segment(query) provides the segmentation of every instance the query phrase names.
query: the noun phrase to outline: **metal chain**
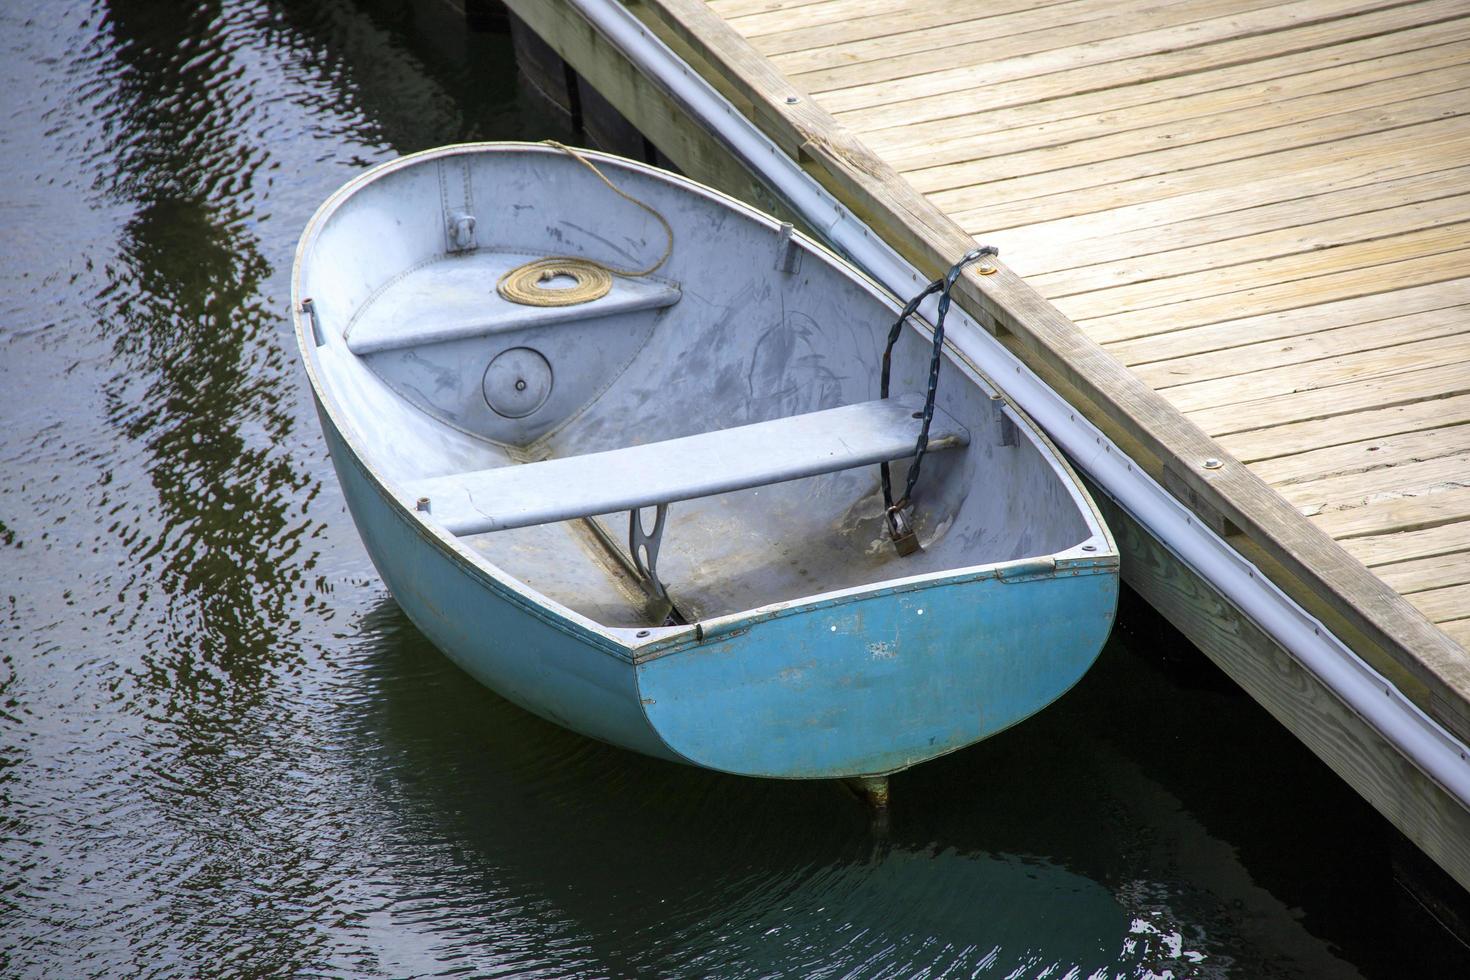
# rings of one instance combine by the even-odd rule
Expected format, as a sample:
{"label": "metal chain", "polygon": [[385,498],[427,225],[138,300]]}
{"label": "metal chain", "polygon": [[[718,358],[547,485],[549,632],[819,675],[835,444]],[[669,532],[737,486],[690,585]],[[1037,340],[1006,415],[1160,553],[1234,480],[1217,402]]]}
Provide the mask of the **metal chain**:
{"label": "metal chain", "polygon": [[892,494],[890,464],[885,461],[880,466],[881,479],[885,509],[892,527],[892,515],[908,506],[927,450],[942,359],[945,320],[951,303],[953,286],[964,267],[983,257],[999,255],[995,246],[983,246],[967,253],[942,277],[931,282],[905,305],[890,331],[883,356],[880,381],[880,398],[889,398],[892,352],[906,320],[915,313],[923,301],[936,292],[940,293],[933,334],[933,345],[927,389],[913,461],[909,469],[903,496],[895,503]]}

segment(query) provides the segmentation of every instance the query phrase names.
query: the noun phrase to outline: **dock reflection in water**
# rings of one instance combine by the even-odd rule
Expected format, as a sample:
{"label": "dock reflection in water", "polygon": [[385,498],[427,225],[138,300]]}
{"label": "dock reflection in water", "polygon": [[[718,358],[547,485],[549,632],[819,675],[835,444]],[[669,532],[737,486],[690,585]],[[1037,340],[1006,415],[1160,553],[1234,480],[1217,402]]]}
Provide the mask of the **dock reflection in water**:
{"label": "dock reflection in water", "polygon": [[588,741],[531,717],[476,686],[425,643],[386,597],[359,545],[324,454],[285,315],[291,249],[312,209],[354,171],[395,154],[469,138],[577,138],[524,91],[504,35],[474,37],[463,69],[416,40],[428,3],[73,1],[0,11],[3,36],[0,280],[0,976],[306,975],[1219,977],[1405,975],[1446,961],[1442,934],[1426,932],[1389,877],[1391,832],[1324,768],[1166,631],[1115,638],[1084,683],[1044,714],[984,744],[895,778],[892,824],[882,832],[838,785],[749,781],[663,764]]}

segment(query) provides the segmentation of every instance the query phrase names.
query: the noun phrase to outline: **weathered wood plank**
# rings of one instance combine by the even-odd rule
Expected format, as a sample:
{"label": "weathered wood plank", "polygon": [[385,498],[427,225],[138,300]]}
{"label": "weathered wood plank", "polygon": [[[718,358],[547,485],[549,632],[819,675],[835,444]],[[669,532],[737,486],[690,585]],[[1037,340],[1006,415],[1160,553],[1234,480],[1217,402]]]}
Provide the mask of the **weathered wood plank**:
{"label": "weathered wood plank", "polygon": [[832,6],[833,0],[706,0],[712,10],[733,24],[739,24],[739,19],[747,18],[755,13],[769,13],[775,10],[796,10],[800,7],[819,7]]}
{"label": "weathered wood plank", "polygon": [[774,11],[793,10],[797,8],[830,4],[833,0],[708,0],[709,8],[734,24],[740,18],[754,14]]}
{"label": "weathered wood plank", "polygon": [[1458,585],[1419,592],[1410,596],[1410,601],[1432,621],[1438,623],[1470,618],[1470,585]]}
{"label": "weathered wood plank", "polygon": [[[953,212],[952,217],[973,233],[1100,215],[1091,222],[1092,235],[1099,235],[1110,219],[1127,215],[1134,223],[1121,225],[1119,230],[1231,209],[1218,207],[1222,198],[1258,204],[1260,184],[1274,182],[1263,175],[1261,159],[1253,156],[1181,170],[1131,177],[1107,172],[1118,167],[1104,163],[1093,174],[1076,174],[1082,185],[1020,200],[1002,197],[997,186],[984,205]],[[1277,193],[1264,201],[1299,198],[1340,186],[1351,186],[1365,174],[1384,179],[1434,171],[1470,163],[1470,140],[1458,106],[1449,107],[1450,118],[1421,105],[1418,112],[1401,111],[1394,114],[1403,125],[1390,125],[1383,117],[1367,113],[1368,130],[1306,147],[1276,147],[1269,152]],[[1333,181],[1325,186],[1316,179],[1314,171]],[[1026,178],[1034,191],[1042,183],[1039,178]],[[1120,212],[1105,219],[1100,212]],[[1421,118],[1417,126],[1408,120]]]}
{"label": "weathered wood plank", "polygon": [[822,92],[925,74],[937,71],[1101,42],[1148,30],[1198,22],[1263,8],[1268,0],[1199,0],[1181,3],[1148,2],[1122,10],[1093,0],[1074,2],[993,15],[975,16],[942,26],[914,29],[909,25],[874,35],[875,24],[852,25],[849,30],[860,30],[869,36],[861,40],[793,46],[789,35],[756,40],[756,47],[771,56],[774,64],[812,92]]}
{"label": "weathered wood plank", "polygon": [[1370,567],[1410,560],[1470,552],[1470,520],[1462,520],[1423,529],[1344,539],[1339,543],[1351,554]]}
{"label": "weathered wood plank", "polygon": [[[1251,464],[1251,469],[1279,491],[1289,484],[1311,481],[1326,477],[1413,462],[1470,451],[1470,426],[1468,417],[1456,425],[1447,425],[1406,433],[1352,442],[1343,445],[1321,448]],[[1352,425],[1343,425],[1345,431],[1354,432]],[[1470,408],[1464,413],[1470,417]]]}
{"label": "weathered wood plank", "polygon": [[[1066,52],[1045,52],[978,66],[901,79],[890,84],[890,91],[872,91],[879,86],[860,86],[822,94],[821,102],[843,125],[862,133],[979,111],[983,106],[973,95],[991,88],[1015,88],[1004,98],[1038,100],[1150,80],[1190,74],[1410,28],[1464,16],[1463,6],[1455,0],[1431,0],[1422,4],[1374,9],[1367,3],[1359,16],[1308,22],[1298,28],[1257,33],[1216,25],[1214,43],[1187,27],[1173,32],[1194,45],[1133,46],[1138,53],[1130,56],[1123,44],[1085,51],[1068,58]],[[1034,84],[1019,85],[1025,79]]]}
{"label": "weathered wood plank", "polygon": [[[1058,272],[1027,277],[1040,290],[1051,299],[1191,275],[1203,276],[1215,270],[1239,268],[1248,263],[1295,258],[1298,264],[1306,263],[1309,257],[1345,246],[1384,241],[1470,221],[1470,195],[1441,197],[1337,218],[1318,220],[1312,202],[1299,202],[1293,211],[1280,209],[1277,229],[1194,247],[1160,252],[1144,257],[1103,261]],[[1338,263],[1328,260],[1328,268]]]}
{"label": "weathered wood plank", "polygon": [[1470,618],[1439,624],[1440,628],[1463,647],[1470,648]]}
{"label": "weathered wood plank", "polygon": [[1426,459],[1334,475],[1277,487],[1282,496],[1309,514],[1321,513],[1346,522],[1348,511],[1410,498],[1417,502],[1427,502],[1437,494],[1470,488],[1470,452],[1440,454]]}
{"label": "weathered wood plank", "polygon": [[1415,432],[1470,421],[1470,394],[1446,397],[1429,397],[1383,408],[1374,408],[1219,436],[1220,443],[1237,458],[1250,463],[1255,470],[1256,461],[1275,459],[1317,448],[1355,443],[1362,440]]}
{"label": "weathered wood plank", "polygon": [[1470,278],[1458,278],[1420,286],[1365,294],[1342,300],[1225,321],[1108,344],[1107,349],[1126,364],[1134,367],[1192,356],[1204,357],[1214,352],[1260,343],[1287,342],[1295,338],[1384,321],[1403,315],[1416,315],[1470,304]]}
{"label": "weathered wood plank", "polygon": [[1425,590],[1461,584],[1470,583],[1470,551],[1460,551],[1444,555],[1378,566],[1375,570],[1381,579],[1401,593],[1406,595]]}
{"label": "weathered wood plank", "polygon": [[[1351,539],[1387,540],[1409,533],[1422,533],[1421,546],[1432,546],[1432,550],[1420,550],[1394,559],[1429,556],[1464,550],[1458,531],[1460,523],[1470,519],[1470,489],[1462,488],[1410,498],[1397,498],[1346,510],[1330,510],[1311,518],[1317,526],[1331,535],[1356,555],[1362,556]],[[1369,548],[1368,553],[1381,563],[1384,552]]]}
{"label": "weathered wood plank", "polygon": [[1166,391],[1178,386],[1219,379],[1240,378],[1242,384],[1250,383],[1243,378],[1259,371],[1287,368],[1350,354],[1359,354],[1459,333],[1470,329],[1470,306],[1460,306],[1374,321],[1326,331],[1137,365],[1132,370],[1157,390]]}
{"label": "weathered wood plank", "polygon": [[[1154,125],[1118,124],[1116,118],[1110,130],[1088,136],[1069,134],[1067,125],[1025,133],[1004,132],[993,137],[989,152],[973,160],[907,171],[903,175],[919,190],[931,195],[940,208],[963,210],[984,197],[976,188],[986,188],[1012,178],[1037,177],[1058,172],[1091,173],[1104,161],[1116,161],[1132,177],[1198,165],[1198,161],[1219,162],[1269,152],[1281,146],[1301,146],[1366,131],[1361,118],[1349,114],[1393,106],[1401,102],[1462,91],[1470,81],[1470,66],[1462,52],[1446,58],[1444,67],[1384,78],[1378,81],[1301,97],[1282,96],[1249,112],[1232,109]],[[1409,117],[1415,120],[1437,118],[1432,114]]]}
{"label": "weathered wood plank", "polygon": [[1246,207],[1214,212],[1132,231],[1109,231],[1101,236],[1073,238],[1058,230],[1048,232],[1037,226],[1007,230],[992,236],[1013,268],[1048,292],[1053,291],[1044,278],[1045,274],[1105,266],[1115,271],[1120,282],[1142,277],[1161,264],[1172,270],[1191,271],[1192,264],[1239,259],[1242,245],[1249,249],[1256,237],[1271,234],[1310,236],[1314,242],[1328,240],[1323,234],[1325,222],[1425,206],[1463,193],[1470,184],[1470,165],[1390,180],[1374,180],[1366,184],[1283,200],[1268,199]]}
{"label": "weathered wood plank", "polygon": [[979,102],[980,111],[864,133],[864,141],[900,172],[975,159],[994,151],[997,134],[1006,133],[1002,146],[1010,146],[1012,132],[1055,127],[1070,137],[1158,124],[1231,109],[1248,113],[1261,103],[1288,93],[1297,97],[1368,82],[1415,68],[1419,58],[1430,68],[1445,64],[1443,48],[1457,46],[1470,36],[1470,17],[1426,27],[1396,31],[1307,51],[1256,60],[1209,71],[1079,91],[1043,99],[1015,102],[1015,85],[966,94],[967,106]]}
{"label": "weathered wood plank", "polygon": [[[1118,238],[1120,254],[1136,253],[1139,241],[1155,231],[1166,235],[1168,227],[1186,222],[1212,225],[1212,235],[1187,244],[1229,239],[1234,216],[1250,222],[1252,210],[1263,208],[1290,209],[1298,202],[1319,201],[1331,195],[1369,194],[1376,187],[1400,180],[1436,180],[1436,175],[1470,166],[1470,142],[1450,127],[1438,134],[1415,127],[1367,137],[1375,145],[1356,145],[1365,153],[1318,164],[1298,159],[1271,179],[1259,172],[1235,174],[1238,179],[1216,187],[1188,188],[1136,203],[1095,202],[1093,210],[1054,219],[1040,219],[1006,229],[987,229],[987,237],[1000,242],[1011,251],[1064,251],[1088,260],[1110,258],[1110,241]],[[1166,238],[1159,248],[1171,248]]]}
{"label": "weathered wood plank", "polygon": [[1462,276],[1469,266],[1470,248],[1453,251],[1438,251],[1397,261],[1385,261],[1374,267],[1370,276],[1355,268],[1284,282],[1267,280],[1267,284],[1223,295],[1209,295],[1174,303],[1102,315],[1075,322],[1100,343],[1108,343],[1230,320],[1317,305],[1382,292],[1447,281]]}
{"label": "weathered wood plank", "polygon": [[[1043,29],[1057,29],[1105,19],[1109,11],[1094,0],[1000,0],[982,9],[934,0],[905,0],[900,4],[878,0],[846,0],[841,10],[848,11],[847,17],[824,16],[819,24],[810,15],[800,19],[788,16],[780,23],[772,21],[748,31],[751,20],[732,22],[754,49],[765,55],[780,72],[792,76],[846,64],[855,65],[879,59],[901,60],[904,55],[941,52],[948,48]],[[1175,5],[1194,13],[1194,20],[1220,15],[1210,11],[1248,9],[1237,6],[1242,0],[1218,0],[1175,0]],[[1113,12],[1115,18],[1128,18],[1143,10],[1162,10],[1162,0],[1144,0],[1135,8]],[[895,46],[885,55],[881,41],[891,40]],[[988,36],[978,25],[989,27]]]}
{"label": "weathered wood plank", "polygon": [[[1237,263],[1227,260],[1200,270],[1066,296],[1053,297],[1054,303],[1080,321],[1099,318],[1119,309],[1133,311],[1173,305],[1198,298],[1226,296],[1245,291],[1254,283],[1269,283],[1276,286],[1351,271],[1372,269],[1402,260],[1464,250],[1470,243],[1470,216],[1452,212],[1439,219],[1447,222],[1376,238],[1279,255],[1265,259]],[[1373,273],[1362,276],[1370,283],[1377,278]]]}
{"label": "weathered wood plank", "polygon": [[[1277,395],[1288,395],[1315,390],[1325,390],[1360,379],[1378,378],[1440,366],[1454,365],[1470,361],[1470,333],[1459,333],[1425,340],[1345,354],[1305,363],[1287,364],[1246,374],[1184,384],[1162,389],[1172,403],[1187,413],[1239,404]],[[1461,326],[1470,331],[1470,322],[1461,321]]]}
{"label": "weathered wood plank", "polygon": [[[797,43],[808,37],[820,45],[824,38],[851,41],[866,37],[869,22],[879,20],[880,29],[893,30],[894,4],[889,0],[823,0],[823,2],[765,12],[753,12],[730,19],[729,23],[758,50],[769,55],[770,38],[781,37]],[[902,10],[910,16],[909,24],[915,27],[963,21],[975,16],[975,12],[936,0],[909,0]],[[1037,5],[1029,0],[998,0],[998,11],[1007,12]],[[905,29],[900,20],[898,30]]]}
{"label": "weathered wood plank", "polygon": [[1271,427],[1286,423],[1338,416],[1361,410],[1424,401],[1429,392],[1441,396],[1470,393],[1470,362],[1450,365],[1360,381],[1331,388],[1263,399],[1190,413],[1190,418],[1209,432],[1220,435]]}
{"label": "weathered wood plank", "polygon": [[1123,158],[1074,163],[1048,170],[1003,177],[980,184],[938,191],[928,195],[935,206],[946,212],[968,216],[998,199],[1009,203],[1034,202],[1041,218],[1062,205],[1057,199],[1072,199],[1071,207],[1078,207],[1077,197],[1087,194],[1117,198],[1119,181],[1138,188],[1153,187],[1148,180],[1170,178],[1173,187],[1193,189],[1206,186],[1209,176],[1232,170],[1254,171],[1248,175],[1258,177],[1262,154],[1272,154],[1283,161],[1278,174],[1287,166],[1311,166],[1329,161],[1348,148],[1337,144],[1375,133],[1444,120],[1469,112],[1470,99],[1455,80],[1449,83],[1455,88],[1383,106],[1375,106],[1248,132],[1202,144],[1154,149]]}

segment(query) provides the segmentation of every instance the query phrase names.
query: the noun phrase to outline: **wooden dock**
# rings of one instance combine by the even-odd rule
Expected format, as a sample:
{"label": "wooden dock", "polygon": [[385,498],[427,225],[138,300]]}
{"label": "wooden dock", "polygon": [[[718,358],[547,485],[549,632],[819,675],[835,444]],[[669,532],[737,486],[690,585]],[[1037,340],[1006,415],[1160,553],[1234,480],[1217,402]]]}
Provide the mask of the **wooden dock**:
{"label": "wooden dock", "polygon": [[711,9],[965,232],[999,245],[1009,265],[1080,328],[1464,647],[1470,640],[1470,333],[1470,2],[1450,0],[1403,4],[1368,0],[1170,0],[1126,8],[1096,0],[994,2],[975,6],[917,0],[893,4],[854,0],[712,0]]}
{"label": "wooden dock", "polygon": [[[1002,247],[1000,273],[961,280],[962,304],[1143,468],[1418,707],[1464,743],[1470,736],[1470,247],[1470,0],[1150,0],[1126,9],[1102,0],[995,0],[982,6],[939,0],[636,0],[628,9],[786,153],[928,275],[937,273],[976,241]],[[1461,884],[1470,889],[1470,813],[1126,513],[1101,500],[1124,549],[1126,580]],[[764,206],[780,205],[563,0],[509,0],[508,6],[684,171]]]}

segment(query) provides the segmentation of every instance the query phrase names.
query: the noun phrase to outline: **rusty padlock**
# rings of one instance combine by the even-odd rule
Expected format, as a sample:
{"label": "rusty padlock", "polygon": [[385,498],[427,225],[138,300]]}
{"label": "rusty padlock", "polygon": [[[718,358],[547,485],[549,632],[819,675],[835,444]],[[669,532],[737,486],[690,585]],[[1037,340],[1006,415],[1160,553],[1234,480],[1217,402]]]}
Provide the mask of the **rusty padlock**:
{"label": "rusty padlock", "polygon": [[911,555],[920,550],[920,544],[915,530],[904,512],[907,501],[902,501],[887,509],[886,515],[890,537],[899,556],[904,557]]}

